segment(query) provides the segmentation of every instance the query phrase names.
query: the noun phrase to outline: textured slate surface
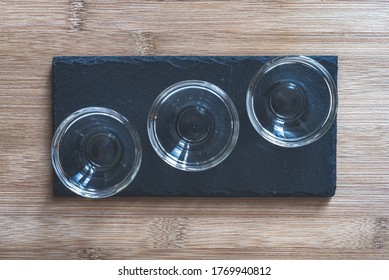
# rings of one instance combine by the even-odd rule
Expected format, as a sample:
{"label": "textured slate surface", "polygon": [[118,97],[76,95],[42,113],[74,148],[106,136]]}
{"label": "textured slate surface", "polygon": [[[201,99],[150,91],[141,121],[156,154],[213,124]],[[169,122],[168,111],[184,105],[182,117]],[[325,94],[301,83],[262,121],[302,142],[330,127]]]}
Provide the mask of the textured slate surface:
{"label": "textured slate surface", "polygon": [[[135,180],[122,192],[118,196],[278,196],[334,196],[336,185],[336,121],[324,137],[312,144],[298,148],[282,148],[269,143],[256,133],[247,116],[245,105],[246,90],[253,75],[263,64],[274,57],[54,57],[53,62],[53,76],[54,130],[65,117],[76,110],[89,106],[102,106],[110,108],[124,115],[137,130],[142,141],[143,157],[141,168]],[[163,90],[174,83],[188,79],[203,80],[213,83],[228,93],[238,110],[240,121],[240,132],[237,145],[228,158],[219,165],[209,170],[201,172],[187,172],[178,170],[164,163],[154,151],[149,141],[146,126],[148,112],[155,97]],[[326,67],[336,82],[337,78],[337,57],[331,56],[313,57]],[[56,177],[54,187],[54,196],[74,196]]]}

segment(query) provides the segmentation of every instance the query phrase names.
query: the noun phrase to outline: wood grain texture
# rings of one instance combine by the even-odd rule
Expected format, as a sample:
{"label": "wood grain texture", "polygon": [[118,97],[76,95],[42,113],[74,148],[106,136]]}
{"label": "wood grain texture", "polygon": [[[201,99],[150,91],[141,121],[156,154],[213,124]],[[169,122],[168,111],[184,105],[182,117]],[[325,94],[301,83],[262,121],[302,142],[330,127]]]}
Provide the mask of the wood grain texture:
{"label": "wood grain texture", "polygon": [[[326,259],[389,259],[389,3],[384,1],[99,1],[0,0],[0,259],[139,259],[143,258],[192,259],[270,258],[275,259],[305,258]],[[123,198],[94,201],[78,198],[52,198],[53,173],[49,154],[52,131],[51,76],[51,58],[57,55],[282,55],[286,54],[339,55],[338,167],[337,194],[332,199],[310,198],[223,199],[197,198]]]}

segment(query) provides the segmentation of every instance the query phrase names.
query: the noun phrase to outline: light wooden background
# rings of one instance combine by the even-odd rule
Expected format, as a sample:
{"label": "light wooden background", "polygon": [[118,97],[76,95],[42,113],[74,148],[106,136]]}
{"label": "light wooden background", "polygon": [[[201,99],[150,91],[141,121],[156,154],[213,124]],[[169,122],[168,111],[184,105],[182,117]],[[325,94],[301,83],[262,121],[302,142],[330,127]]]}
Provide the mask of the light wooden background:
{"label": "light wooden background", "polygon": [[[104,1],[0,0],[0,258],[59,259],[221,258],[328,259],[366,259],[389,258],[389,1]],[[263,199],[139,198],[96,200],[76,199],[55,199],[52,194],[53,176],[49,154],[52,131],[52,114],[50,73],[52,57],[58,55],[283,55],[288,54],[339,55],[338,170],[338,187],[336,196],[332,199],[302,198]]]}

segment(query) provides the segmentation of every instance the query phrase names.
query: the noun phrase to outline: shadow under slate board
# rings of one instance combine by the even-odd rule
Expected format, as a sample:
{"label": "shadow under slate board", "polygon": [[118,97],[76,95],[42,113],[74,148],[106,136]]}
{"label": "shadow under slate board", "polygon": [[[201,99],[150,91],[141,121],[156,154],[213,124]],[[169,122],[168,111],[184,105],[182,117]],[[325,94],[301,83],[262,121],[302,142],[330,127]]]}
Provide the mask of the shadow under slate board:
{"label": "shadow under slate board", "polygon": [[[53,65],[54,130],[70,114],[84,107],[95,106],[107,107],[116,111],[126,117],[139,134],[142,145],[142,162],[139,172],[133,182],[117,196],[180,196],[241,197],[272,196],[319,196],[328,197],[334,195],[336,186],[336,121],[325,135],[314,143],[298,148],[283,148],[270,143],[261,137],[252,126],[246,111],[246,94],[250,81],[259,68],[274,57],[254,57],[54,57]],[[199,172],[188,172],[179,170],[167,164],[156,154],[149,141],[147,130],[147,117],[154,99],[165,89],[171,85],[184,80],[203,80],[214,84],[226,92],[234,103],[239,114],[240,128],[238,141],[233,151],[222,163],[208,170]],[[323,65],[337,82],[337,56],[316,56],[311,57]],[[56,177],[54,188],[54,196],[74,196]]]}

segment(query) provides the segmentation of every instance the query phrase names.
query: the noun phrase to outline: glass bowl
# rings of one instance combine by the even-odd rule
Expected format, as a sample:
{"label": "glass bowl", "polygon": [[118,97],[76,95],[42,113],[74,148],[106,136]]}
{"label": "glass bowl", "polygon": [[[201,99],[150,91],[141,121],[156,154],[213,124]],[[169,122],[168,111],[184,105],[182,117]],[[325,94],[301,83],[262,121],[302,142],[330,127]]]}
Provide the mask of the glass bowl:
{"label": "glass bowl", "polygon": [[188,171],[202,171],[213,167],[222,162],[232,151],[237,141],[239,132],[239,120],[237,111],[232,101],[226,93],[217,86],[205,81],[193,80],[188,80],[174,84],[163,91],[155,100],[149,113],[147,127],[150,141],[157,154],[168,164],[178,169]]}
{"label": "glass bowl", "polygon": [[253,126],[260,135],[272,143],[284,147],[292,148],[307,145],[317,140],[327,132],[336,118],[336,114],[338,101],[336,84],[327,70],[319,63],[313,59],[303,56],[288,56],[274,59],[262,66],[254,76],[249,86],[246,98],[246,105],[249,118]]}
{"label": "glass bowl", "polygon": [[56,173],[61,182],[70,190],[79,195],[90,198],[105,198],[116,194],[128,186],[135,177],[140,167],[142,154],[142,150],[140,140],[138,134],[131,126],[125,117],[118,113],[110,109],[101,107],[88,107],[77,111],[68,116],[59,126],[54,135],[52,143],[51,154],[53,166]]}

